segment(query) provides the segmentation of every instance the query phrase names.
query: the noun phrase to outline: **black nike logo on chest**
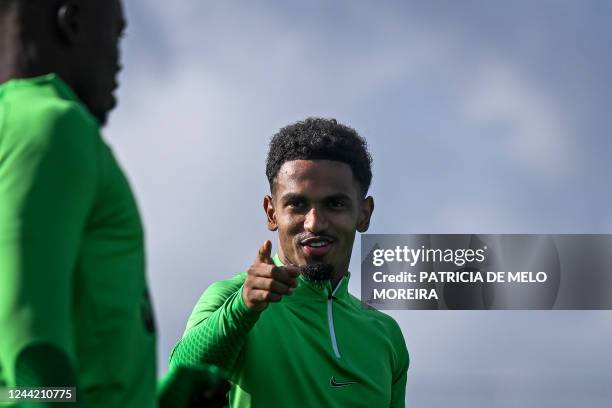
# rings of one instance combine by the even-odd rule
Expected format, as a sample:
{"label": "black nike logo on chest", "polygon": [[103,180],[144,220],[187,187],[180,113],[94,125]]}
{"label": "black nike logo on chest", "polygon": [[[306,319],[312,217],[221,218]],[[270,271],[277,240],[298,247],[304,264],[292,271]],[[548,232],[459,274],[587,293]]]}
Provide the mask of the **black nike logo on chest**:
{"label": "black nike logo on chest", "polygon": [[354,384],[358,384],[358,382],[356,381],[337,381],[333,375],[330,380],[330,385],[333,387],[343,387],[348,386]]}

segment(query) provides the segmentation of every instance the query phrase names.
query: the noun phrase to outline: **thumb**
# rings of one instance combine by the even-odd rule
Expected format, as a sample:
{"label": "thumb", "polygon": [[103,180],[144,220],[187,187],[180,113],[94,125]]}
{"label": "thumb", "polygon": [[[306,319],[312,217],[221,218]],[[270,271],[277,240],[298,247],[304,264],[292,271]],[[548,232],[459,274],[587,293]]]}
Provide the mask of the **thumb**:
{"label": "thumb", "polygon": [[258,255],[258,260],[263,263],[272,264],[273,264],[273,262],[271,258],[271,253],[272,245],[271,241],[267,240],[266,240],[262,246],[260,247]]}

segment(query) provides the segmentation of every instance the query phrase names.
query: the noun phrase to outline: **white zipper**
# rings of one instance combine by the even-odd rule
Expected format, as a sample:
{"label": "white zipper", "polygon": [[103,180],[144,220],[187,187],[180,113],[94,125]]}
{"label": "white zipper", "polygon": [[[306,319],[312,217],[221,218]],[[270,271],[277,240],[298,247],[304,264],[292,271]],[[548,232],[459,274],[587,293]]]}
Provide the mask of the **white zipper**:
{"label": "white zipper", "polygon": [[336,287],[328,298],[327,303],[327,312],[329,329],[332,346],[336,358],[341,358],[337,343],[336,338],[333,319],[333,297],[337,289],[340,287],[341,283],[339,282]]}

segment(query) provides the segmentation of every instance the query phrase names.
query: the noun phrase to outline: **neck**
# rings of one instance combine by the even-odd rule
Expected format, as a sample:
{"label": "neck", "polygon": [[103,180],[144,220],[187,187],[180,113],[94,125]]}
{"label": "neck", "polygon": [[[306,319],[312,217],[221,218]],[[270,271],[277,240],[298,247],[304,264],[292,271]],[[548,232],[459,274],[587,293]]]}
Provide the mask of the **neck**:
{"label": "neck", "polygon": [[0,83],[13,79],[34,77],[54,72],[59,74],[63,73],[61,62],[63,58],[53,44],[45,37],[30,37],[20,23],[19,10],[4,11],[0,16]]}
{"label": "neck", "polygon": [[4,15],[0,15],[0,84],[11,79],[23,76],[23,73],[19,69],[19,55],[20,55],[18,43],[18,26],[14,17],[13,19],[9,13]]}
{"label": "neck", "polygon": [[0,58],[0,84],[1,84],[10,80],[18,77],[17,73],[16,72],[12,66],[4,61],[4,59]]}
{"label": "neck", "polygon": [[337,273],[331,280],[332,289],[335,290],[338,285],[342,279],[346,274],[346,272],[341,272],[343,273]]}

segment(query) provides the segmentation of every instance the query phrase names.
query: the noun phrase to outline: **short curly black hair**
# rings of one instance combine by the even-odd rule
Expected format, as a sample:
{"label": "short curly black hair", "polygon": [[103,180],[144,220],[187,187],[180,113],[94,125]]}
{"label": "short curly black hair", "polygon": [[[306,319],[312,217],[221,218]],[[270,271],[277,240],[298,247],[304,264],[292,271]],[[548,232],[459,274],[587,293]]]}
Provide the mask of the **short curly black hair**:
{"label": "short curly black hair", "polygon": [[348,164],[352,170],[354,176],[361,188],[363,196],[367,194],[372,178],[371,165],[372,159],[367,147],[367,142],[354,129],[339,123],[334,119],[328,119],[312,117],[303,120],[284,127],[271,138],[266,164],[266,173],[272,192],[275,179],[281,167],[285,162],[295,160],[329,160],[342,162]]}

